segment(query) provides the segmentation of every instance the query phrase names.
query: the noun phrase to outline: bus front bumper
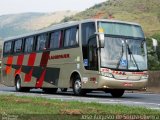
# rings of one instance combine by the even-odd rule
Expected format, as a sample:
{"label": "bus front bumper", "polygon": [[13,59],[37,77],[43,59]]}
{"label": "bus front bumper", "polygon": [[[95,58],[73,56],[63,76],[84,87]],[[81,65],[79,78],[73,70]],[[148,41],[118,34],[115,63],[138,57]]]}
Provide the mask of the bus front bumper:
{"label": "bus front bumper", "polygon": [[147,86],[148,80],[149,79],[134,80],[120,80],[112,78],[101,76],[100,76],[98,84],[98,88],[103,89],[119,89],[132,90],[136,90],[143,89]]}

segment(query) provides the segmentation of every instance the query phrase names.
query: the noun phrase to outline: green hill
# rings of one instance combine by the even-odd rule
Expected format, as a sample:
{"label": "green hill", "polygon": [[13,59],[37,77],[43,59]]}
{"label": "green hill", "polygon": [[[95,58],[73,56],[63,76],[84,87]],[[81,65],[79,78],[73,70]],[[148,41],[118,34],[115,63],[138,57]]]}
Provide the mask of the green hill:
{"label": "green hill", "polygon": [[96,5],[90,8],[85,11],[79,13],[74,16],[70,17],[67,17],[61,21],[78,20],[88,18],[104,18],[106,19],[112,17],[112,19],[125,20],[123,21],[137,22],[141,24],[147,36],[153,35],[155,33],[160,33],[160,0],[109,0],[107,1]]}

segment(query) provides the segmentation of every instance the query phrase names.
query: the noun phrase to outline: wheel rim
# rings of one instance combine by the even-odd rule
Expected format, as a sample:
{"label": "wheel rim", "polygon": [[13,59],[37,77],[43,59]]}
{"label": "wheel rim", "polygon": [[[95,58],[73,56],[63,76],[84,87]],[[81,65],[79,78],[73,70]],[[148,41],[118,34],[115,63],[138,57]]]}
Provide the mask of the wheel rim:
{"label": "wheel rim", "polygon": [[81,84],[80,80],[76,80],[75,83],[75,92],[78,93],[81,91]]}
{"label": "wheel rim", "polygon": [[20,88],[20,80],[18,79],[16,83],[17,90],[21,89]]}

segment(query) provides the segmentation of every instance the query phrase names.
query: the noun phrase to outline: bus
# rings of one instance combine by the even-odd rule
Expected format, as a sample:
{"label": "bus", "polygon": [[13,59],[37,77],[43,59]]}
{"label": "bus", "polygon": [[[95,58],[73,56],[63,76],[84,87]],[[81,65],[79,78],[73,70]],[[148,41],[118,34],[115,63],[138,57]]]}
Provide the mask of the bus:
{"label": "bus", "polygon": [[2,67],[2,78],[1,83],[7,86],[15,87],[16,91],[23,92],[29,91],[34,88],[41,89],[45,92],[52,93],[56,93],[58,88],[64,92],[71,88],[75,95],[83,95],[94,90],[100,90],[110,94],[114,97],[122,97],[126,89],[127,90],[134,90],[145,89],[148,80],[147,63],[147,56],[145,36],[140,25],[135,23],[116,20],[100,19],[87,19],[85,20],[68,22],[55,25],[48,28],[31,33],[6,39],[3,44]]}

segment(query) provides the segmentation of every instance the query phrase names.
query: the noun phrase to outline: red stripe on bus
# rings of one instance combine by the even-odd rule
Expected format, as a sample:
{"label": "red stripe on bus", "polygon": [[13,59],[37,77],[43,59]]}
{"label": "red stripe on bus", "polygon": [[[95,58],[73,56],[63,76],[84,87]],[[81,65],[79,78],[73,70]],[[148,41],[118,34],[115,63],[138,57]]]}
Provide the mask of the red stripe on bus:
{"label": "red stripe on bus", "polygon": [[45,76],[46,72],[46,68],[45,71],[44,69],[40,77],[37,81],[36,84],[36,88],[41,88],[42,87]]}
{"label": "red stripe on bus", "polygon": [[46,68],[47,64],[49,59],[50,51],[45,51],[47,52],[43,52],[40,63],[40,66],[44,68],[42,73],[39,79],[37,79],[36,86],[34,87],[38,88],[41,88],[43,84],[44,78],[45,80]]}
{"label": "red stripe on bus", "polygon": [[17,70],[15,72],[15,77],[18,73],[18,76],[21,72],[22,66]]}
{"label": "red stripe on bus", "polygon": [[15,71],[15,77],[16,75],[21,73],[22,63],[23,63],[24,55],[22,54],[23,55],[19,55],[17,59],[17,65],[21,67],[19,69]]}
{"label": "red stripe on bus", "polygon": [[31,53],[29,56],[28,62],[28,66],[33,66],[35,61],[36,55],[36,53]]}
{"label": "red stripe on bus", "polygon": [[9,56],[7,59],[7,65],[5,71],[6,74],[10,74],[11,73],[12,65],[11,67],[13,60],[13,56]]}
{"label": "red stripe on bus", "polygon": [[32,67],[29,73],[26,74],[25,77],[24,81],[26,82],[30,82],[32,77],[33,70],[33,66],[35,62],[36,57],[36,53],[31,53],[29,56],[28,62],[27,66],[31,66]]}
{"label": "red stripe on bus", "polygon": [[33,68],[32,68],[29,73],[25,75],[25,82],[30,82],[32,77],[33,72]]}
{"label": "red stripe on bus", "polygon": [[22,65],[24,57],[23,53],[22,55],[19,55],[17,61],[17,65]]}
{"label": "red stripe on bus", "polygon": [[50,52],[44,52],[42,55],[41,61],[40,64],[41,67],[46,67],[49,59]]}

